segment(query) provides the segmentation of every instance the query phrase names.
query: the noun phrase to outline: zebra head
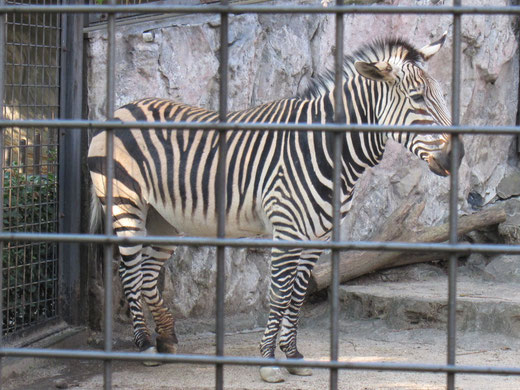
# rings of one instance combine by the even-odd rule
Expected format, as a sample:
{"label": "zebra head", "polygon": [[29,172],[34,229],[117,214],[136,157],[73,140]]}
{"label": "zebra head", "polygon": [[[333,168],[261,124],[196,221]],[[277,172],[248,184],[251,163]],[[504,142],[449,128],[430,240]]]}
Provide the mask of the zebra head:
{"label": "zebra head", "polygon": [[[439,83],[426,72],[424,64],[441,49],[445,41],[447,33],[443,34],[442,38],[419,49],[415,48],[405,41],[398,39],[376,42],[367,49],[355,54],[354,68],[374,89],[377,98],[374,109],[376,122],[385,125],[451,125],[451,116],[445,100]],[[430,134],[389,132],[387,136],[401,143],[419,157],[427,162],[431,171],[440,176],[449,176],[450,156],[452,147],[451,134]],[[464,152],[462,143],[458,164],[460,165]]]}

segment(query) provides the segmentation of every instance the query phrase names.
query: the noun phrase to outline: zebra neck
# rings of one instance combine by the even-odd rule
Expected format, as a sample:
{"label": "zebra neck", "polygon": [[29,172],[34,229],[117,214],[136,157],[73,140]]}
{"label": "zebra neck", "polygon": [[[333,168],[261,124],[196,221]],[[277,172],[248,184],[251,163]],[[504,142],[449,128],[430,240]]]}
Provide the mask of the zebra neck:
{"label": "zebra neck", "polygon": [[[384,151],[387,137],[384,133],[368,132],[346,132],[343,140],[341,164],[342,162],[341,174],[342,190],[346,201],[349,200],[355,185],[366,169],[373,167],[381,161]],[[330,160],[332,162],[333,149],[333,134],[328,134],[329,140],[328,144],[329,148]],[[332,164],[330,166],[332,172]]]}
{"label": "zebra neck", "polygon": [[[376,132],[346,132],[343,139],[342,154],[342,162],[344,167],[351,167],[358,172],[363,172],[364,169],[372,167],[378,164],[382,159],[385,148],[387,138],[385,134]],[[328,144],[330,156],[332,156],[333,150],[333,138],[332,134],[328,134],[329,140]]]}

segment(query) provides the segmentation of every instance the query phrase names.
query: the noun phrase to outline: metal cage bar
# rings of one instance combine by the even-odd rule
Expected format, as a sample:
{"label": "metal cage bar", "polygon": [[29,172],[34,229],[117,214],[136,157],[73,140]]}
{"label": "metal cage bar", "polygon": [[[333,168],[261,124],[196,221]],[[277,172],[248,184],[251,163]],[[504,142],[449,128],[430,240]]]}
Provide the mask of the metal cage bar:
{"label": "metal cage bar", "polygon": [[[220,85],[220,124],[160,123],[134,122],[131,127],[150,128],[216,129],[220,131],[219,172],[223,169],[225,161],[225,131],[232,129],[269,130],[333,131],[339,140],[343,131],[401,131],[432,132],[431,128],[397,126],[340,125],[338,116],[335,124],[306,126],[304,130],[298,125],[246,125],[225,123],[227,108],[227,38],[229,14],[258,13],[331,13],[336,15],[336,75],[338,75],[338,59],[342,57],[343,14],[361,13],[370,14],[452,14],[454,19],[454,28],[452,110],[453,126],[438,126],[434,131],[451,133],[455,143],[451,163],[453,172],[450,182],[450,241],[446,244],[383,242],[341,241],[337,220],[338,199],[336,190],[334,197],[334,227],[333,240],[327,243],[310,241],[297,243],[280,241],[224,238],[225,227],[219,212],[219,235],[215,238],[179,237],[146,237],[132,238],[118,237],[113,234],[110,223],[106,222],[104,235],[54,234],[13,233],[0,231],[0,243],[24,241],[101,243],[105,245],[105,347],[103,352],[5,348],[0,343],[0,356],[22,356],[105,360],[105,389],[111,388],[111,364],[112,360],[133,361],[142,360],[216,365],[216,389],[223,388],[223,365],[271,365],[325,368],[330,370],[330,389],[337,389],[337,370],[344,369],[447,373],[448,388],[454,388],[456,374],[520,375],[520,367],[458,366],[455,361],[455,341],[456,273],[454,268],[458,255],[470,253],[507,253],[520,254],[520,248],[511,245],[463,244],[457,242],[457,203],[458,171],[455,162],[460,151],[459,134],[520,134],[520,129],[515,126],[460,126],[460,75],[461,15],[490,14],[520,15],[520,7],[461,6],[460,0],[454,0],[454,6],[416,6],[404,7],[343,5],[341,0],[334,6],[327,8],[315,6],[233,6],[224,1],[220,4],[205,7],[154,5],[112,5],[92,5],[30,6],[6,5],[0,0],[0,13],[15,14],[23,12],[79,13],[104,12],[109,13],[107,59],[107,122],[82,120],[30,121],[0,119],[0,127],[26,127],[30,128],[53,127],[86,129],[91,128],[121,128],[129,125],[111,121],[114,107],[114,52],[115,38],[114,23],[115,13],[179,13],[184,12],[221,14]],[[333,289],[331,324],[331,361],[298,361],[224,356],[223,270],[219,270],[217,293],[217,347],[216,356],[169,354],[145,357],[137,353],[111,352],[112,331],[111,314],[111,246],[120,243],[130,243],[217,246],[217,264],[223,262],[224,247],[248,247],[267,248],[271,247],[332,249],[333,253],[333,267],[337,267],[337,253],[343,250],[360,249],[369,250],[434,251],[451,253],[449,272],[449,299],[448,356],[446,365],[341,362],[337,360],[337,292],[337,280],[333,280]],[[108,180],[107,210],[112,208],[111,181],[114,166],[108,169]],[[110,146],[107,153],[107,163],[113,166],[113,151]],[[112,144],[112,132],[108,131],[108,141]],[[336,77],[336,90],[341,81]],[[337,172],[335,172],[335,187],[337,188]],[[224,177],[218,179],[221,184],[225,182]],[[338,158],[335,150],[334,161]]]}
{"label": "metal cage bar", "polygon": [[[449,256],[448,265],[448,315],[447,338],[447,364],[456,366],[456,313],[457,263],[458,257],[457,253],[453,253]],[[453,54],[452,63],[452,110],[452,124],[456,126],[460,124],[460,109],[461,57],[461,15],[453,14],[453,46],[452,50]],[[460,153],[460,139],[457,133],[450,134],[453,140],[450,167],[451,174],[450,178],[449,219],[450,225],[449,244],[456,244],[458,240],[457,228],[458,220],[458,192],[459,168],[456,160]],[[455,372],[447,373],[447,390],[455,390]],[[461,0],[454,0],[453,6],[457,7],[461,7]]]}
{"label": "metal cage bar", "polygon": [[[105,288],[104,303],[104,350],[106,354],[112,352],[113,327],[112,302],[112,278],[113,270],[112,265],[113,249],[113,244],[107,243],[104,247],[104,259],[103,263]],[[106,115],[107,119],[113,119],[115,106],[115,14],[111,12],[108,16],[107,31],[108,38],[107,49],[107,63],[106,70],[107,74],[106,95]],[[113,182],[115,169],[114,158],[114,136],[112,128],[107,128],[106,139],[106,162],[107,166],[106,187],[106,209],[104,231],[107,236],[113,236],[113,217],[112,213],[114,204],[113,193]],[[103,366],[104,370],[104,389],[108,390],[112,388],[112,360],[106,359]],[[108,0],[110,5],[115,4],[114,0]]]}
{"label": "metal cage bar", "polygon": [[[225,220],[226,198],[227,187],[226,182],[226,163],[227,155],[226,128],[219,130],[218,141],[218,161],[215,193],[217,218],[217,238],[225,238]],[[224,12],[220,14],[220,43],[219,56],[220,62],[219,73],[220,77],[219,90],[219,122],[225,124],[227,121],[228,99],[228,50],[229,14]],[[216,283],[216,355],[219,357],[224,355],[224,309],[225,287],[225,246],[217,247],[216,256],[217,270]],[[220,390],[224,389],[224,365],[216,363],[215,389]],[[222,0],[223,5],[227,5],[227,0]]]}
{"label": "metal cage bar", "polygon": [[[68,184],[59,186],[58,193],[59,206],[58,215],[59,232],[80,233],[82,221],[80,207],[82,194],[81,179],[82,165],[83,161],[76,156],[81,156],[81,141],[84,136],[85,132],[60,127],[59,132],[58,174],[59,182]],[[60,119],[74,119],[82,117],[83,75],[83,29],[85,14],[63,14],[61,19],[63,28],[61,43],[62,47],[60,85]],[[87,276],[82,270],[81,252],[80,245],[76,243],[59,243],[58,248],[58,255],[59,282],[58,289],[60,298],[59,317],[68,323],[77,324],[84,320],[86,311],[86,297],[84,293]],[[66,0],[72,2],[80,2],[80,0]],[[42,170],[46,168],[42,159]],[[75,288],[80,283],[80,289]]]}
{"label": "metal cage bar", "polygon": [[115,129],[126,128],[130,127],[135,128],[199,130],[197,129],[216,130],[240,130],[263,131],[295,130],[302,131],[336,131],[343,132],[347,131],[366,132],[385,132],[389,131],[423,133],[443,133],[503,135],[517,135],[520,127],[514,126],[450,125],[452,126],[437,125],[433,128],[429,128],[425,125],[372,125],[346,124],[306,124],[303,129],[301,125],[289,124],[259,123],[204,123],[182,122],[167,122],[161,123],[140,121],[130,122],[91,120],[0,120],[0,127],[35,127],[91,129],[104,129],[108,127]]}
{"label": "metal cage bar", "polygon": [[28,8],[18,5],[8,5],[0,6],[0,13],[12,13],[29,12],[40,13],[44,12],[63,13],[136,13],[147,14],[172,13],[219,14],[223,13],[232,14],[244,14],[248,13],[261,14],[334,14],[338,13],[355,14],[430,14],[439,15],[443,14],[460,15],[516,15],[520,14],[520,8],[516,6],[403,6],[398,7],[386,5],[349,5],[324,7],[320,6],[282,5],[269,6],[249,5],[211,5],[203,6],[148,4],[141,5],[66,5],[52,6],[32,5]]}
{"label": "metal cage bar", "polygon": [[90,234],[59,234],[45,233],[36,235],[32,233],[15,233],[5,232],[0,234],[0,242],[14,241],[71,242],[106,244],[131,244],[160,245],[213,246],[218,247],[223,246],[237,248],[266,248],[277,247],[282,248],[325,249],[345,251],[352,250],[419,252],[434,251],[444,253],[453,252],[466,255],[470,253],[495,254],[520,254],[520,246],[501,244],[471,244],[459,243],[455,244],[443,243],[380,242],[376,241],[349,241],[329,242],[308,240],[300,242],[296,245],[293,241],[276,241],[269,239],[247,239],[219,238],[166,236],[124,237]]}
{"label": "metal cage bar", "polygon": [[[330,359],[332,363],[338,361],[339,355],[339,271],[340,252],[336,250],[332,250],[331,255],[331,275],[330,298]],[[334,122],[339,125],[344,120],[345,116],[342,94],[344,43],[344,19],[342,13],[337,13],[335,19],[335,75],[334,106]],[[341,238],[340,216],[341,190],[341,157],[343,142],[343,133],[337,132],[333,134],[334,139],[333,158],[333,190],[332,205],[333,209],[332,232],[332,242],[339,242]],[[329,386],[331,390],[336,390],[338,387],[338,370],[334,368],[330,368],[330,381]],[[337,0],[337,6],[343,6],[343,0]]]}

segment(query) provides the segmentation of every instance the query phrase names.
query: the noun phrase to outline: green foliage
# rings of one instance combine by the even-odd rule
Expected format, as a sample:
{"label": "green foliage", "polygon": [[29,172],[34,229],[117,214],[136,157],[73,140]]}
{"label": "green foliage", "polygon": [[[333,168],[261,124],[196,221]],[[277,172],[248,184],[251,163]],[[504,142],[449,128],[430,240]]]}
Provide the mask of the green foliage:
{"label": "green foliage", "polygon": [[12,231],[45,232],[51,232],[55,230],[49,228],[49,219],[55,219],[57,212],[57,188],[56,175],[52,173],[45,175],[28,175],[21,173],[15,168],[4,172],[4,229]]}
{"label": "green foliage", "polygon": [[[4,334],[8,333],[44,319],[54,316],[56,312],[57,271],[57,245],[53,243],[25,242],[9,242],[4,244],[3,257],[3,289],[2,298],[4,302],[3,324]],[[11,168],[4,171],[3,227],[5,231],[22,232],[57,232],[58,207],[57,198],[57,179],[55,173],[37,174],[26,174],[14,163]],[[57,157],[54,150],[49,157],[50,162]]]}

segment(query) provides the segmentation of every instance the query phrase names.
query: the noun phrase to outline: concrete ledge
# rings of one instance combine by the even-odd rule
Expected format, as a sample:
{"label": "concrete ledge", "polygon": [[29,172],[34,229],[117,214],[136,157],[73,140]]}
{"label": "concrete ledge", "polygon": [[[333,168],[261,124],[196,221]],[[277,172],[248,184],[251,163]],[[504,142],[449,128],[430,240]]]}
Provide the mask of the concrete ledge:
{"label": "concrete ledge", "polygon": [[[432,328],[445,329],[447,321],[447,277],[442,277],[425,281],[378,283],[360,286],[340,286],[340,300],[342,307],[342,312],[350,319],[382,319],[389,327],[398,329],[419,328]],[[518,291],[518,285],[512,284],[485,282],[463,277],[458,279],[457,304],[457,329],[464,331],[476,331],[502,334],[516,337],[520,337],[520,295]]]}

